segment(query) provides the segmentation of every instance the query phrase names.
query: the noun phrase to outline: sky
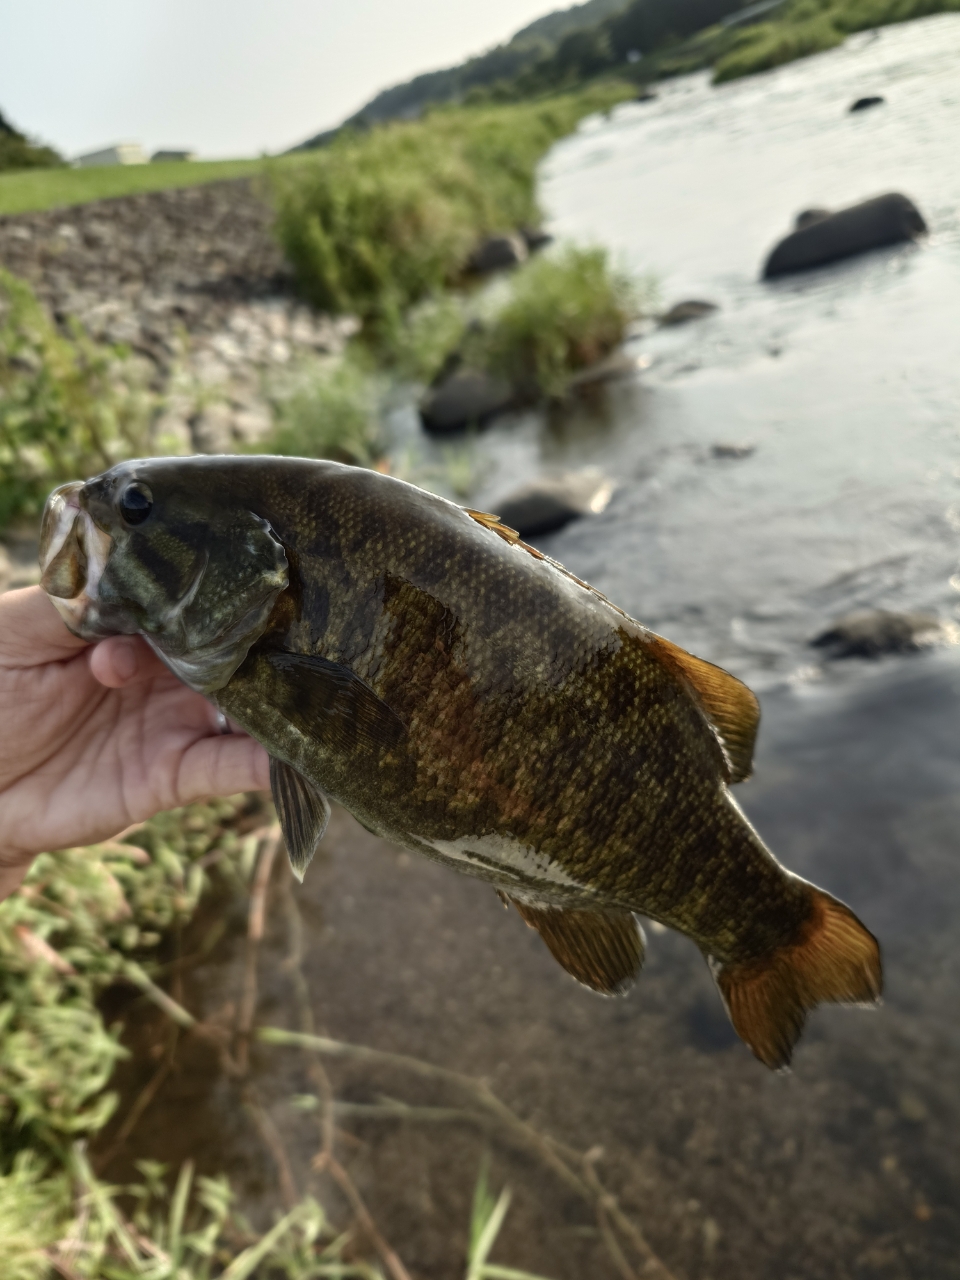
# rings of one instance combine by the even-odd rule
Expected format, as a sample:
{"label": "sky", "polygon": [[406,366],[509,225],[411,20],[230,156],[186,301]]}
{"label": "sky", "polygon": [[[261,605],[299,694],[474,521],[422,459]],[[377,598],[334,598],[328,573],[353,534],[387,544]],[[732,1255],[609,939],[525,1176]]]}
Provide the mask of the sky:
{"label": "sky", "polygon": [[0,111],[21,130],[71,156],[119,141],[138,141],[148,149],[191,148],[207,159],[280,151],[344,119],[380,89],[424,71],[452,64],[502,41],[536,17],[566,5],[562,0],[0,0]]}

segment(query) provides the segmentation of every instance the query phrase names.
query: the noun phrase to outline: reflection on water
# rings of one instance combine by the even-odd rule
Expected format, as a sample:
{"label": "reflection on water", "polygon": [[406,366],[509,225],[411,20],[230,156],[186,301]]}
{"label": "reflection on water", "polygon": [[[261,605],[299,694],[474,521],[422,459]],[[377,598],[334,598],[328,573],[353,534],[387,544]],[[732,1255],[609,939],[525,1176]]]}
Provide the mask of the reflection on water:
{"label": "reflection on water", "polygon": [[[638,337],[652,369],[560,417],[500,423],[476,441],[485,501],[544,465],[602,464],[621,484],[607,512],[543,541],[545,547],[648,623],[699,652],[720,659],[765,688],[756,777],[737,791],[750,817],[786,864],[850,901],[884,945],[888,997],[880,1012],[822,1009],[812,1017],[790,1076],[768,1074],[733,1036],[701,957],[679,935],[653,931],[645,974],[627,1000],[604,1000],[574,985],[486,886],[389,848],[339,812],[298,897],[306,924],[304,962],[316,1030],[490,1078],[508,1103],[555,1137],[582,1150],[602,1147],[599,1168],[677,1276],[695,1280],[943,1280],[960,1275],[960,948],[960,652],[842,666],[816,680],[787,678],[810,663],[805,640],[830,618],[858,605],[956,610],[960,375],[955,339],[960,327],[960,17],[942,17],[897,29],[750,81],[711,91],[699,76],[667,86],[656,103],[624,107],[556,151],[544,187],[557,231],[604,240],[660,276],[666,302],[698,294],[721,303],[720,312],[688,328]],[[562,1280],[615,1276],[592,1216],[541,1168],[471,1128],[352,1119],[339,1148],[386,1234],[419,1279],[460,1275],[470,1195],[484,1144],[493,1142],[496,1182],[511,1182],[517,1197],[496,1257]],[[194,1041],[193,1055],[145,1112],[138,1152],[176,1161],[206,1137],[262,1215],[277,1201],[273,1165],[218,1077],[214,1054]],[[931,240],[767,287],[755,279],[764,252],[802,206],[847,203],[888,187],[907,190],[931,223]],[[317,1135],[288,1099],[316,1089],[296,1052],[259,1050],[256,1083],[304,1187]],[[289,971],[290,919],[275,880],[258,1021],[299,1025]],[[208,1013],[236,1000],[243,981],[242,923],[192,979],[191,1001]],[[424,1104],[450,1103],[431,1086],[337,1063],[330,1070],[339,1097],[362,1104],[385,1094]],[[846,104],[867,91],[885,95],[887,106],[848,118]],[[747,456],[716,456],[714,444],[755,445]],[[151,1076],[152,1064],[131,1064],[131,1091]]]}

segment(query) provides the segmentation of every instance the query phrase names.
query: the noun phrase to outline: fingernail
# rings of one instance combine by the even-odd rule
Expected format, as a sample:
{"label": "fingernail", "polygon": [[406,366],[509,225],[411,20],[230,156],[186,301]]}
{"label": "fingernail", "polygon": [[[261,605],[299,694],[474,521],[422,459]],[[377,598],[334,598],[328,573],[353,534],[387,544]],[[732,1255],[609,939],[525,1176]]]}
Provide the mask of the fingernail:
{"label": "fingernail", "polygon": [[137,674],[138,661],[134,642],[128,641],[115,642],[112,663],[116,676],[123,681],[131,680]]}

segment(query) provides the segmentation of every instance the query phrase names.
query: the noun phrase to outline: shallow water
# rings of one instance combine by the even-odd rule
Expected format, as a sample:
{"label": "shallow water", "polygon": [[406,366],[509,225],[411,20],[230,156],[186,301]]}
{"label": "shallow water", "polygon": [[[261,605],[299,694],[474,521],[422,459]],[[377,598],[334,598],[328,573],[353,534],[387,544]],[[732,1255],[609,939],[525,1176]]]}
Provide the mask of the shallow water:
{"label": "shallow water", "polygon": [[[598,1168],[678,1277],[701,1280],[938,1280],[960,1276],[960,959],[960,649],[876,662],[818,663],[806,643],[830,618],[856,607],[922,607],[957,617],[960,513],[960,166],[960,17],[941,17],[850,41],[845,48],[715,91],[699,76],[664,86],[656,103],[625,106],[556,149],[543,178],[554,231],[609,244],[658,277],[665,303],[697,295],[721,304],[715,316],[674,331],[644,332],[634,342],[650,369],[558,417],[500,422],[475,444],[484,472],[477,504],[491,508],[507,486],[548,466],[604,465],[621,485],[607,511],[541,544],[652,627],[741,673],[762,690],[763,720],[754,779],[737,790],[742,805],[784,862],[851,902],[884,946],[888,995],[881,1011],[819,1010],[811,1019],[789,1076],[768,1074],[734,1038],[701,957],[682,937],[654,931],[644,975],[627,1000],[603,1000],[574,985],[486,886],[389,848],[339,811],[298,899],[305,924],[303,967],[317,1030],[490,1078],[508,1103],[560,1141],[603,1151]],[[463,1126],[351,1118],[339,1148],[381,1225],[417,1280],[461,1274],[470,1195],[484,1145],[493,1147],[495,1184],[511,1183],[516,1199],[494,1258],[564,1280],[615,1276],[592,1216],[536,1163]],[[253,1211],[266,1215],[277,1200],[276,1170],[209,1049],[189,1039],[179,1068],[144,1113],[135,1153],[229,1165]],[[932,227],[929,240],[770,285],[757,282],[763,255],[803,206],[848,203],[893,187],[914,197]],[[302,1187],[310,1185],[316,1129],[288,1100],[316,1089],[296,1051],[257,1050],[256,1083]],[[297,1026],[288,906],[281,874],[275,876],[257,1021]],[[189,981],[187,1002],[209,1016],[237,1002],[245,973],[241,913],[227,939]],[[386,1095],[425,1105],[456,1102],[432,1086],[363,1066],[331,1067],[337,1096],[358,1104]],[[146,1024],[125,1081],[130,1097],[154,1072]],[[886,106],[848,117],[847,103],[864,93],[883,93]],[[715,458],[717,443],[754,445],[746,458]]]}

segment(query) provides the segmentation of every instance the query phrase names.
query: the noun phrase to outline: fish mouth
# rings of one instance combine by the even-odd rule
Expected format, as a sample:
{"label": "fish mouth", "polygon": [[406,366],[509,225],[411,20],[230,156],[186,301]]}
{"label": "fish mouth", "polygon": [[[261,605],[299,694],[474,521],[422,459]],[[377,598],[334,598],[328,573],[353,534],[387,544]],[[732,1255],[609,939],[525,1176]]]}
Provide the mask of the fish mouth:
{"label": "fish mouth", "polygon": [[47,500],[42,521],[40,541],[41,585],[71,631],[84,639],[95,640],[114,633],[116,628],[105,629],[98,616],[98,595],[100,582],[113,542],[111,536],[99,527],[81,502],[85,483],[79,481],[66,484],[54,491]]}

